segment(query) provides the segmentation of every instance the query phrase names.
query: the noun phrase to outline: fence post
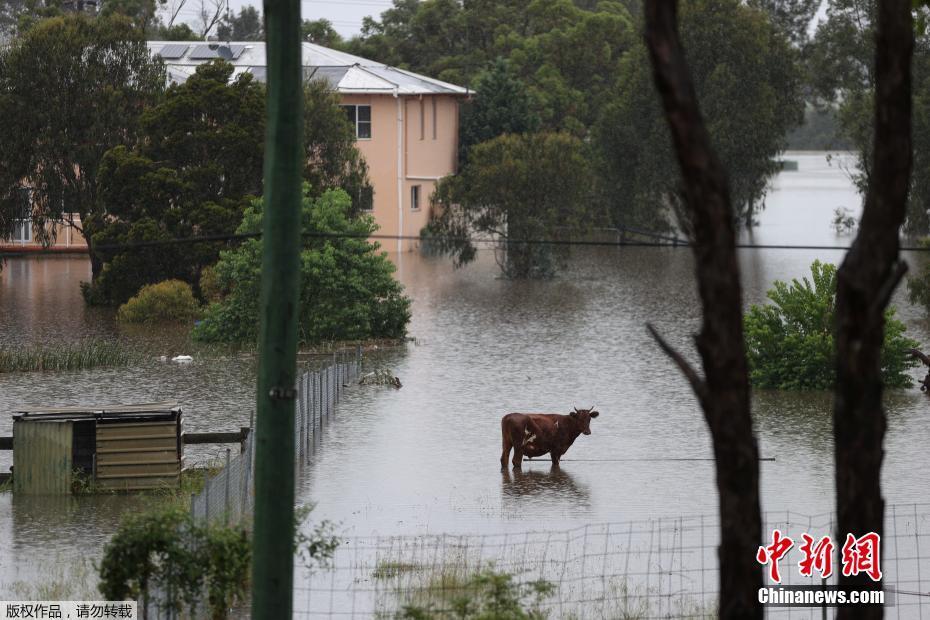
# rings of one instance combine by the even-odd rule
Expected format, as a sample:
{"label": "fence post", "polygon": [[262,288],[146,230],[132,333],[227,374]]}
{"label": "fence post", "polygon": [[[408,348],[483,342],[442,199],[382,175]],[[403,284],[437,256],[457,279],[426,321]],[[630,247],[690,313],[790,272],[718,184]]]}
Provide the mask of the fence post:
{"label": "fence post", "polygon": [[204,522],[207,523],[209,522],[209,513],[210,495],[211,479],[205,472],[205,482],[203,491],[204,497]]}
{"label": "fence post", "polygon": [[226,447],[225,467],[223,472],[225,479],[225,497],[224,524],[228,526],[229,524],[229,518],[231,509],[230,504],[230,468],[229,470],[230,462],[230,449]]}
{"label": "fence post", "polygon": [[362,366],[361,368],[362,358],[362,349],[361,345],[357,345],[356,352],[356,378],[361,374]]}

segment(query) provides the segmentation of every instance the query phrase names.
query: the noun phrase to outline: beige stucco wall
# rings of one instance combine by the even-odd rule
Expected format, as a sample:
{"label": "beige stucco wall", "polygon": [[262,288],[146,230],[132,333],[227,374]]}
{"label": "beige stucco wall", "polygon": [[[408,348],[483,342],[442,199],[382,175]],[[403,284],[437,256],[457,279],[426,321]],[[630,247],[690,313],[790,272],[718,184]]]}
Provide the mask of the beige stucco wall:
{"label": "beige stucco wall", "polygon": [[[374,188],[374,215],[380,226],[379,234],[406,237],[417,237],[429,219],[429,201],[437,180],[455,171],[458,140],[458,102],[456,97],[443,95],[429,96],[350,95],[344,95],[341,103],[349,105],[370,105],[372,110],[372,137],[368,140],[358,140],[357,146],[368,163],[370,179]],[[388,251],[407,251],[417,248],[416,240],[408,239],[401,242],[393,240],[381,240],[382,247]],[[411,187],[420,185],[420,209],[411,209]],[[399,149],[399,136],[402,140]]]}

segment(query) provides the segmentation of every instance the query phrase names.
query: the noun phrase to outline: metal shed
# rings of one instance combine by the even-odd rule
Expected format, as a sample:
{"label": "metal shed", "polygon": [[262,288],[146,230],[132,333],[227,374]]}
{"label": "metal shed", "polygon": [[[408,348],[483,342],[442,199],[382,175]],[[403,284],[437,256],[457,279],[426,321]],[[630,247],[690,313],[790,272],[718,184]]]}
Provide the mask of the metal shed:
{"label": "metal shed", "polygon": [[17,411],[13,417],[14,492],[26,494],[71,494],[74,471],[93,479],[98,489],[117,490],[133,490],[178,487],[184,462],[182,411],[176,402],[94,407],[40,408]]}

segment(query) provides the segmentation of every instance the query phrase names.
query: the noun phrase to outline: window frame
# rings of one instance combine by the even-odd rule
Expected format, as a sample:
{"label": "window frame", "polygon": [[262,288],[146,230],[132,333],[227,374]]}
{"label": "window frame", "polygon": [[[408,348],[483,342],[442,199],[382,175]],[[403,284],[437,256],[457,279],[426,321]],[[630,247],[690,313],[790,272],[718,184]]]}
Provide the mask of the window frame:
{"label": "window frame", "polygon": [[421,211],[421,184],[410,185],[410,211]]}
{"label": "window frame", "polygon": [[[346,112],[349,122],[354,126],[355,140],[372,140],[373,132],[373,125],[370,104],[340,104],[340,107]],[[368,110],[367,120],[361,120],[359,111],[362,107]],[[362,136],[360,128],[367,125],[367,136]]]}

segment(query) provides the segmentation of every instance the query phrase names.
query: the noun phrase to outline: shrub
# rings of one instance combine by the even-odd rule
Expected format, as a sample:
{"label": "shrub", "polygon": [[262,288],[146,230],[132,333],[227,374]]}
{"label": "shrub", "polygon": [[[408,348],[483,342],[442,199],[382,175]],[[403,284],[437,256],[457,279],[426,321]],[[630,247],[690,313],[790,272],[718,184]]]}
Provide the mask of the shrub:
{"label": "shrub", "polygon": [[[199,601],[205,594],[209,604],[210,617],[214,619],[226,618],[228,609],[236,602],[245,599],[251,568],[251,543],[249,531],[244,526],[200,525],[191,518],[189,510],[182,508],[165,508],[146,513],[131,515],[122,522],[117,532],[106,546],[99,568],[100,583],[99,590],[109,600],[139,599],[147,596],[151,588],[156,586],[169,597],[162,604],[174,615],[188,608],[193,618]],[[307,535],[302,528],[310,512],[310,508],[298,508],[295,512],[295,529],[294,550],[308,568],[327,565],[339,544],[330,521],[319,522]]]}
{"label": "shrub", "polygon": [[[351,217],[351,200],[343,190],[329,190],[317,199],[309,196],[309,188],[305,186],[301,217],[304,234],[300,256],[300,290],[298,326],[300,340],[306,343],[377,338],[402,338],[410,318],[410,300],[404,296],[402,287],[393,277],[394,267],[377,245],[366,238],[378,229],[370,215]],[[205,318],[194,330],[194,338],[206,341],[245,342],[256,340],[259,318],[262,243],[260,239],[248,239],[236,249],[223,252],[215,268],[214,290],[226,293],[222,300],[209,305]],[[237,232],[248,233],[262,231],[262,201],[258,200],[248,209]]]}
{"label": "shrub", "polygon": [[121,323],[141,323],[146,324],[168,322],[188,322],[200,315],[200,307],[189,284],[179,280],[167,280],[156,284],[143,286],[138,293],[121,306],[118,311],[118,318]]}
{"label": "shrub", "polygon": [[[802,282],[794,278],[790,285],[777,280],[767,295],[774,303],[762,306],[753,305],[744,318],[744,327],[751,382],[757,387],[783,389],[830,389],[835,381],[834,311],[836,292],[836,266],[815,261],[811,267],[813,283],[805,277]],[[904,336],[905,325],[894,318],[895,308],[886,309],[884,341],[881,357],[882,378],[887,387],[908,387],[912,381],[906,371],[919,363],[904,354],[908,349],[917,346],[916,342]]]}

